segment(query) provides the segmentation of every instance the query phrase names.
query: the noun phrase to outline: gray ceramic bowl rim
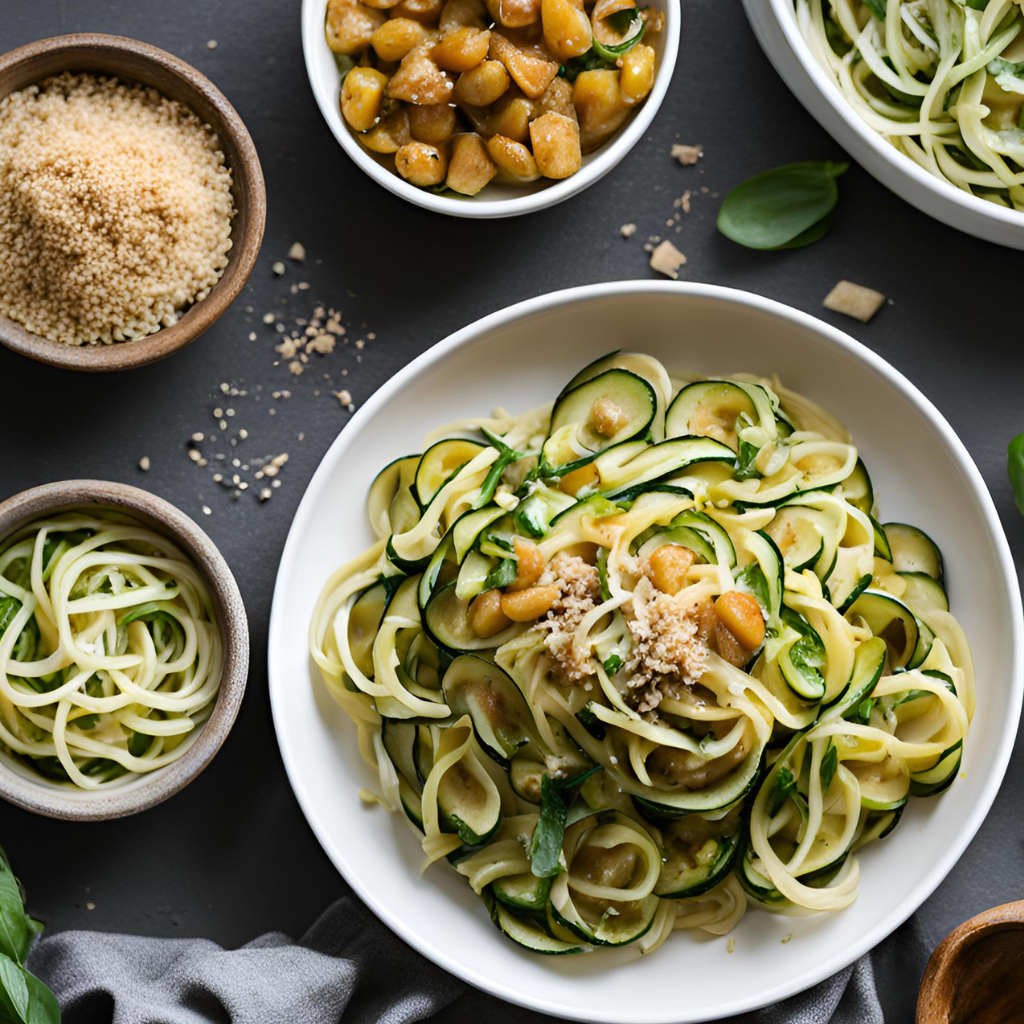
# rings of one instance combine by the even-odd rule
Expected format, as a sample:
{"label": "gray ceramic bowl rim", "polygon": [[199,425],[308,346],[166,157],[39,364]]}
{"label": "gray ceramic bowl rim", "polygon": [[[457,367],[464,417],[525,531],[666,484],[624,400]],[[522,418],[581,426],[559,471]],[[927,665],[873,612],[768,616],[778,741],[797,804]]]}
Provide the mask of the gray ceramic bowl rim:
{"label": "gray ceramic bowl rim", "polygon": [[70,480],[41,485],[21,492],[0,503],[0,542],[17,529],[49,514],[93,505],[128,513],[179,545],[194,563],[209,588],[224,646],[224,671],[214,711],[190,749],[177,762],[108,790],[91,791],[34,781],[13,771],[0,757],[0,797],[20,807],[45,816],[67,820],[95,821],[127,816],[156,805],[181,790],[206,767],[223,744],[235,720],[245,691],[248,673],[249,637],[245,608],[233,574],[213,542],[195,522],[170,503],[142,489],[123,484],[96,480]]}

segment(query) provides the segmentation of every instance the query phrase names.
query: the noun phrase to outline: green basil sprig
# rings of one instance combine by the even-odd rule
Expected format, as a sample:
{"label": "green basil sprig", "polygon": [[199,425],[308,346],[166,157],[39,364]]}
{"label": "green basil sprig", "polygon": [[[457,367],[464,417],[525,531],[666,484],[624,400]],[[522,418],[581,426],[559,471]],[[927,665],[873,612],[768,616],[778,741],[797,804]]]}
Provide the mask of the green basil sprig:
{"label": "green basil sprig", "polygon": [[0,1024],[60,1024],[60,1012],[55,997],[44,984],[27,971],[24,965],[32,938],[42,931],[43,926],[26,914],[21,890],[4,852],[0,848]]}
{"label": "green basil sprig", "polygon": [[847,171],[850,164],[821,161],[788,164],[758,174],[735,187],[725,198],[719,211],[717,225],[722,234],[741,245],[761,251],[802,247],[822,238],[828,231],[831,214],[838,200],[837,178]]}
{"label": "green basil sprig", "polygon": [[530,847],[531,873],[536,877],[542,878],[555,876],[566,869],[561,855],[569,807],[579,785],[596,772],[600,770],[600,766],[595,766],[567,780],[554,781],[546,773],[541,780],[541,810],[537,824],[534,829]]}

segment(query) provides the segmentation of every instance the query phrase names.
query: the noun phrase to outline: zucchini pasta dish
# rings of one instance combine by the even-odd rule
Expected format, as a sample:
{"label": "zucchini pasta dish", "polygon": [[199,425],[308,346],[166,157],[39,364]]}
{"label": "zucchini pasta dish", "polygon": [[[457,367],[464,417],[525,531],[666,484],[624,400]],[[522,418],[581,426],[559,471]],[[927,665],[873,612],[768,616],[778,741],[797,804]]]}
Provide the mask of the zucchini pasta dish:
{"label": "zucchini pasta dish", "polygon": [[500,931],[529,950],[553,954],[629,944],[650,953],[677,928],[723,936],[752,904],[789,915],[842,910],[858,897],[858,850],[891,834],[911,797],[936,796],[955,780],[975,701],[973,666],[964,633],[948,609],[940,550],[912,525],[880,522],[867,470],[846,430],[828,412],[773,382],[748,376],[714,379],[672,374],[647,355],[614,353],[584,368],[542,409],[451,423],[428,436],[423,451],[386,465],[369,488],[368,512],[377,543],[332,575],[319,599],[310,628],[311,651],[329,691],[357,725],[361,753],[380,778],[375,791],[360,794],[406,816],[420,835],[426,866],[446,858],[482,899]]}
{"label": "zucchini pasta dish", "polygon": [[798,25],[813,54],[866,124],[927,171],[969,193],[1010,209],[1024,210],[1024,12],[1018,0],[795,0]]}

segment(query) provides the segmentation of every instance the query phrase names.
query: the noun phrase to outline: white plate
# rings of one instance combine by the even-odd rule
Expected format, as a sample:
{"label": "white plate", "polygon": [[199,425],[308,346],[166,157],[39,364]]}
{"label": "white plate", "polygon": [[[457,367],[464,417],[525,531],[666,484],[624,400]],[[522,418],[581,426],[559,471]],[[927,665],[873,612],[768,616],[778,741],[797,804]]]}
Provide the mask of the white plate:
{"label": "white plate", "polygon": [[[427,351],[390,380],[364,405],[327,453],[298,510],[283,556],[273,604],[269,657],[271,703],[282,755],[298,800],[324,849],[358,895],[400,936],[437,964],[490,994],[564,1018],[642,1024],[702,1021],[761,1007],[803,990],[847,965],[894,930],[937,886],[967,847],[994,799],[1010,755],[1024,690],[1020,593],[1009,550],[983,480],[956,434],[923,395],[892,367],[847,335],[805,314],[748,293],[708,285],[629,282],[572,289],[518,304],[480,320]],[[680,932],[649,958],[610,969],[603,954],[551,958],[527,954],[499,933],[463,879],[442,863],[421,878],[419,841],[402,816],[360,804],[357,791],[374,783],[353,744],[354,729],[314,675],[306,644],[309,618],[328,574],[373,541],[364,509],[366,491],[376,472],[392,459],[416,450],[428,429],[458,416],[487,415],[496,404],[520,411],[550,399],[578,368],[619,346],[651,353],[672,368],[715,374],[778,372],[785,384],[823,404],[850,427],[872,474],[884,517],[916,523],[936,539],[946,558],[952,607],[967,632],[976,660],[980,701],[963,760],[963,776],[938,800],[914,800],[894,835],[862,852],[861,898],[840,914],[795,920],[752,909],[735,932],[731,955],[725,940],[702,942]]]}
{"label": "white plate", "polygon": [[804,40],[797,24],[793,0],[743,0],[747,16],[764,51],[781,77],[804,106],[829,134],[862,166],[886,187],[921,211],[953,227],[982,239],[1018,249],[1024,249],[1024,213],[1002,207],[967,193],[948,182],[929,173],[904,154],[895,149],[865,123],[849,104],[827,72],[819,65]]}
{"label": "white plate", "polygon": [[334,56],[324,38],[324,17],[327,0],[302,0],[302,41],[307,72],[315,99],[328,126],[346,153],[365,173],[391,192],[424,208],[448,215],[467,218],[494,218],[516,216],[556,205],[595,183],[619,163],[647,131],[666,95],[675,69],[680,35],[680,0],[649,0],[653,5],[662,9],[665,15],[663,31],[644,40],[656,51],[657,67],[654,85],[650,94],[612,139],[595,151],[584,156],[581,170],[567,179],[555,182],[545,178],[524,186],[492,182],[476,196],[455,198],[414,186],[397,174],[392,157],[372,153],[361,145],[341,115],[339,101],[339,74]]}

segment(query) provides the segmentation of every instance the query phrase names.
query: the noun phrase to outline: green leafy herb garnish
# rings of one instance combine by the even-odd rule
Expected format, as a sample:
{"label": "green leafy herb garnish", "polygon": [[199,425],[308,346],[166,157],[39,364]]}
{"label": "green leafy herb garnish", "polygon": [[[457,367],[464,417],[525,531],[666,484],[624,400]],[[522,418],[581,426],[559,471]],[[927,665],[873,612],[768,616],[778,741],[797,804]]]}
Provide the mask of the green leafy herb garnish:
{"label": "green leafy herb garnish", "polygon": [[821,789],[822,795],[826,794],[838,768],[839,761],[838,756],[838,748],[832,743],[822,759],[820,766],[820,773]]}
{"label": "green leafy herb garnish", "polygon": [[740,184],[727,195],[719,211],[717,225],[723,235],[748,248],[767,250],[802,247],[820,239],[828,231],[830,215],[838,200],[836,179],[848,170],[849,164],[825,161],[794,163],[763,172]]}
{"label": "green leafy herb garnish", "polygon": [[739,481],[762,476],[756,466],[756,459],[760,449],[739,438],[738,447],[738,452],[734,470],[734,477]]}
{"label": "green leafy herb garnish", "polygon": [[567,800],[563,794],[576,790],[579,785],[596,772],[600,770],[600,766],[595,766],[565,781],[552,780],[548,774],[543,775],[541,781],[541,812],[531,840],[530,855],[532,874],[537,877],[551,877],[565,870],[561,854],[569,806],[571,799]]}

